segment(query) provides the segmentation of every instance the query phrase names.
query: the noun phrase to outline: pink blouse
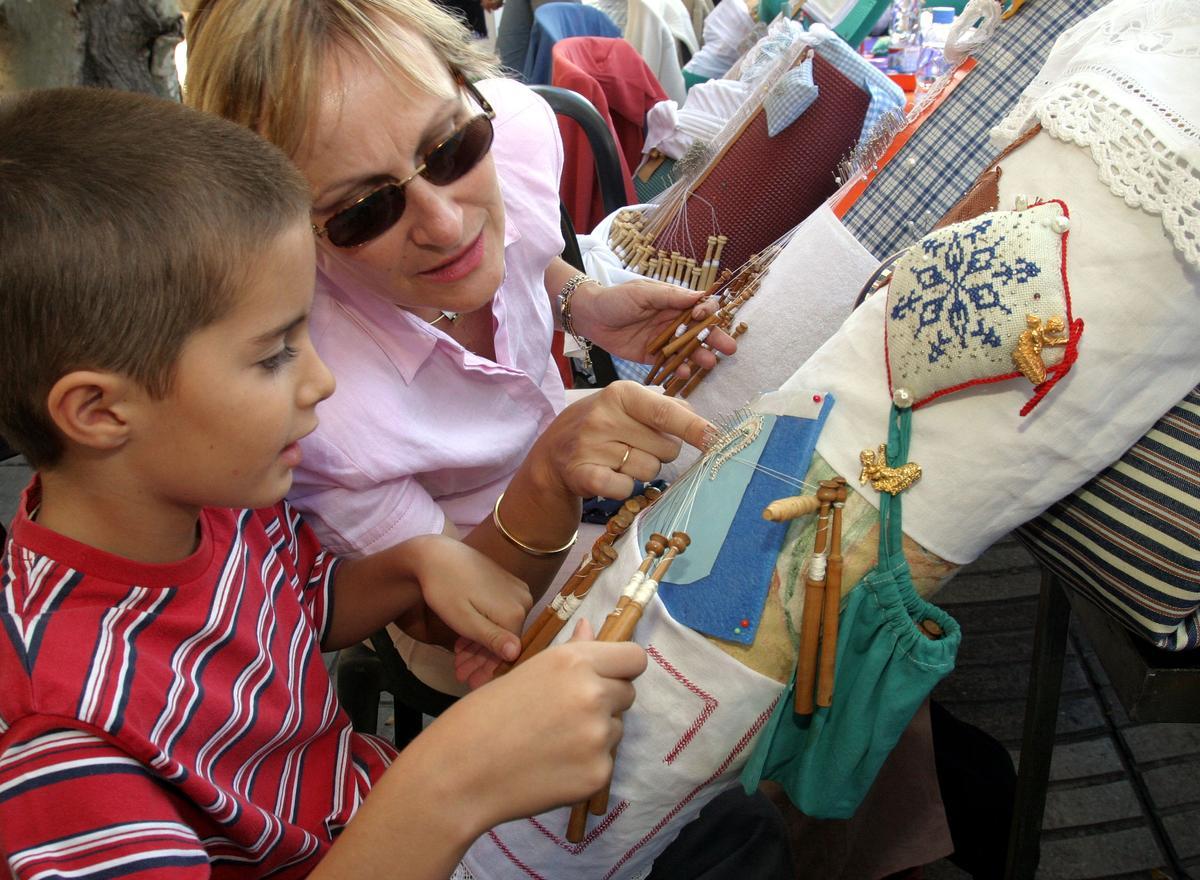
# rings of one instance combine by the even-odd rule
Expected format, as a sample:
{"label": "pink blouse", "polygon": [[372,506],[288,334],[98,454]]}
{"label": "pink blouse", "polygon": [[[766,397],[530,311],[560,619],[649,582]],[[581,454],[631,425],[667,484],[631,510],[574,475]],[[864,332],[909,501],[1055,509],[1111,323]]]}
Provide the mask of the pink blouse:
{"label": "pink blouse", "polygon": [[564,248],[559,225],[559,183],[564,158],[558,128],[550,107],[526,87],[512,80],[489,80],[479,86],[496,110],[494,155],[506,215],[504,245],[505,277],[493,301],[496,361],[473,354],[436,328],[364,289],[339,288],[319,273],[310,326],[315,346],[338,380],[335,394],[319,406],[320,428],[301,443],[304,455],[288,500],[302,510],[326,546],[342,554],[370,553],[416,535],[442,531],[446,515],[464,532],[484,519],[541,432],[564,406],[564,387],[550,354],[553,319],[544,285],[544,269]]}

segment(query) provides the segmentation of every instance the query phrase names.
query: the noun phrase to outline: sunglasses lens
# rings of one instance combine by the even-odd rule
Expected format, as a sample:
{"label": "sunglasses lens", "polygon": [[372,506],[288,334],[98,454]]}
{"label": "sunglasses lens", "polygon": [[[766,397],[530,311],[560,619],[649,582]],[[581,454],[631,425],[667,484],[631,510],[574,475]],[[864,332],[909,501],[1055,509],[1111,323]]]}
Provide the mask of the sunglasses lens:
{"label": "sunglasses lens", "polygon": [[493,138],[493,129],[490,119],[482,115],[473,118],[439,147],[426,156],[426,166],[423,176],[434,185],[444,186],[456,181],[475,168],[490,148]]}
{"label": "sunglasses lens", "polygon": [[328,221],[326,228],[329,241],[335,246],[346,248],[359,246],[381,235],[397,222],[403,213],[405,206],[405,194],[402,186],[390,185],[381,188],[351,207],[337,214]]}
{"label": "sunglasses lens", "polygon": [[[406,202],[403,184],[392,184],[380,188],[356,204],[333,216],[324,226],[328,239],[335,247],[352,248],[364,244],[381,235],[398,222],[404,211]],[[490,119],[484,114],[470,120],[436,149],[427,154],[422,176],[435,186],[445,186],[456,181],[475,168],[491,147],[494,132]]]}

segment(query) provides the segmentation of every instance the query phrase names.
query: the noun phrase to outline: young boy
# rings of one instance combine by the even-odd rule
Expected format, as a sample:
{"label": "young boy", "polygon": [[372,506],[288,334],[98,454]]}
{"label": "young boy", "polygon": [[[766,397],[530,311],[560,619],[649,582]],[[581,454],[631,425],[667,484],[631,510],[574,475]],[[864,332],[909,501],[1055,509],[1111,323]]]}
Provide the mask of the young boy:
{"label": "young boy", "polygon": [[0,101],[0,379],[0,431],[36,468],[0,560],[0,847],[14,876],[447,877],[472,839],[499,822],[586,797],[604,782],[644,656],[637,646],[591,643],[586,633],[459,701],[398,756],[385,743],[353,732],[334,695],[320,652],[345,646],[422,605],[456,633],[511,659],[529,599],[525,586],[459,542],[428,535],[362,560],[340,561],[327,554],[283,498],[300,457],[297,441],[316,426],[316,405],[333,391],[333,379],[312,349],[305,326],[315,273],[307,189],[282,154],[244,128],[158,99],[115,92],[58,89]]}

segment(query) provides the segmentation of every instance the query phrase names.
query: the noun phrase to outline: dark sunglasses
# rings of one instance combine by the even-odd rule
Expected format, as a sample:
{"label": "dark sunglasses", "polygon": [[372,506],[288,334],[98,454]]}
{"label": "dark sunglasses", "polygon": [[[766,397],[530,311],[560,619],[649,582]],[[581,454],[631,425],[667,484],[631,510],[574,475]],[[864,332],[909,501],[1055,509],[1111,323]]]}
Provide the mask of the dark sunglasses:
{"label": "dark sunglasses", "polygon": [[405,186],[419,175],[435,186],[446,186],[458,180],[474,169],[490,150],[494,134],[492,122],[496,112],[475,87],[460,74],[455,73],[455,80],[485,112],[468,120],[443,141],[425,152],[422,164],[405,180],[385,184],[329,218],[324,227],[312,226],[314,233],[327,238],[332,245],[341,248],[353,248],[361,246],[385,233],[401,219],[406,206]]}

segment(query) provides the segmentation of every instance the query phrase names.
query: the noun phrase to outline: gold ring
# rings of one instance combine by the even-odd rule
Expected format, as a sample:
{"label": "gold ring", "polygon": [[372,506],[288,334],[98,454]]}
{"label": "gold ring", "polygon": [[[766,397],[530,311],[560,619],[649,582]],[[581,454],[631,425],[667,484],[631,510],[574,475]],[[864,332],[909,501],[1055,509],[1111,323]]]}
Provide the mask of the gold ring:
{"label": "gold ring", "polygon": [[630,455],[632,450],[632,446],[627,446],[624,454],[619,464],[615,469],[616,472],[619,473],[627,461]]}

